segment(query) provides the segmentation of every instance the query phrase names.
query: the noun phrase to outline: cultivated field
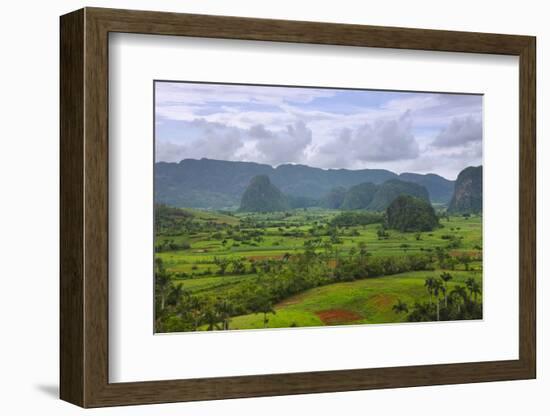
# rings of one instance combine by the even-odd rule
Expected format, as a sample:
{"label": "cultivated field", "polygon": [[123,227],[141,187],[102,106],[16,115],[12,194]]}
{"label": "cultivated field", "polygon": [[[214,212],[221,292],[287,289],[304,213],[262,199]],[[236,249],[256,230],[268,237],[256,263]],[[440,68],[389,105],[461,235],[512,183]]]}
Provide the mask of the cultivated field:
{"label": "cultivated field", "polygon": [[[170,300],[170,291],[176,288],[186,295],[196,311],[188,317],[189,310],[177,312],[177,307],[156,328],[163,332],[216,329],[242,329],[401,322],[409,320],[429,320],[430,316],[444,319],[473,319],[463,311],[469,307],[481,314],[482,246],[482,216],[453,216],[440,218],[440,227],[428,232],[402,232],[383,228],[380,222],[369,224],[336,225],[340,210],[302,209],[276,213],[225,213],[167,208],[157,214],[156,261],[172,285],[170,290],[157,285],[157,304],[162,298],[162,307],[157,306],[157,316],[162,315]],[[277,282],[288,280],[290,273],[298,274],[304,272],[303,280],[281,288]],[[435,290],[428,282],[430,278],[437,280],[444,272],[452,276]],[[420,258],[422,265],[411,266],[411,270],[394,274],[390,271],[410,270],[399,264]],[[250,295],[257,287],[266,288],[263,292]],[[263,299],[258,304],[253,299]],[[479,309],[473,308],[474,300]]]}

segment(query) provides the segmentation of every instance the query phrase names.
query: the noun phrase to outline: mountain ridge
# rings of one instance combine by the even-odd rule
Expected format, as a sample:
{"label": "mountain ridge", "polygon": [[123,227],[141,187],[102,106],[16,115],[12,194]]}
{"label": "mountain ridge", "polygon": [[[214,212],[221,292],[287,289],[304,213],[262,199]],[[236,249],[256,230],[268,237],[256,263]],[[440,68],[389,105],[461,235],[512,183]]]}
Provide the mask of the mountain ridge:
{"label": "mountain ridge", "polygon": [[392,179],[399,179],[423,185],[427,189],[432,202],[445,203],[450,201],[454,187],[454,182],[435,174],[426,175],[410,173],[397,174],[386,169],[362,169],[358,170],[340,169],[325,169],[301,165],[286,164],[275,167],[254,162],[226,161],[202,158],[204,159],[184,159],[179,162],[155,162],[155,201],[181,207],[208,208],[218,209],[239,206],[240,198],[254,176],[267,175],[273,184],[285,194],[294,197],[316,199],[320,200],[335,188],[342,187],[348,188],[366,182],[378,185]]}

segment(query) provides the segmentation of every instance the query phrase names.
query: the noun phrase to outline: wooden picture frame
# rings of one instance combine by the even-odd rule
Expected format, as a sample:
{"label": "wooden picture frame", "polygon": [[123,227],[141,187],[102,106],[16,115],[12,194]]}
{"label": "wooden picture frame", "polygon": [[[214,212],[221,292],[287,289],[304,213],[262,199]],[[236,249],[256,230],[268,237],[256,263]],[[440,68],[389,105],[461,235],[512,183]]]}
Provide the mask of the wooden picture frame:
{"label": "wooden picture frame", "polygon": [[[86,8],[61,16],[61,88],[60,95],[61,155],[60,332],[60,395],[62,399],[83,407],[94,407],[327,392],[525,379],[536,378],[536,283],[535,266],[536,240],[535,59],[535,37],[523,36],[275,20],[92,8]],[[519,354],[518,360],[348,370],[124,383],[109,383],[108,374],[108,119],[108,36],[110,32],[305,43],[489,54],[519,56],[520,181]]]}

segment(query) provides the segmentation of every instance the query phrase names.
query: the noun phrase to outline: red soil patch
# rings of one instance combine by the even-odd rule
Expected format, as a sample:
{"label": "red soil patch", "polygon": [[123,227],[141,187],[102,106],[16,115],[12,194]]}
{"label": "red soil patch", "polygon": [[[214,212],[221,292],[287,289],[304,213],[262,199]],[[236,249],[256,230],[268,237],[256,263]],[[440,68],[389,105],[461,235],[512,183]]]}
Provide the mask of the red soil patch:
{"label": "red soil patch", "polygon": [[334,325],[343,324],[351,322],[358,320],[362,318],[362,316],[354,312],[342,309],[333,309],[329,310],[319,311],[315,312],[315,313],[321,320],[324,324],[329,325]]}

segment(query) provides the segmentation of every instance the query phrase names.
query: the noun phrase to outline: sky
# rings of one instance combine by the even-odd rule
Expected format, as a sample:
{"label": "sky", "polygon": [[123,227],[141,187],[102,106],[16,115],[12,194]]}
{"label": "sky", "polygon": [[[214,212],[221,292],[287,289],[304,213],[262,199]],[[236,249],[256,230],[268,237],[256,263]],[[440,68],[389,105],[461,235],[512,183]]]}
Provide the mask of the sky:
{"label": "sky", "polygon": [[263,163],[275,166],[288,163],[305,165],[322,168],[371,169],[386,169],[396,172],[435,173],[450,179],[456,179],[457,174],[466,167],[480,165],[482,161],[482,95],[476,95],[314,88],[191,83],[156,81],[155,86],[155,141],[156,161],[177,162],[187,158],[198,159],[202,158]]}

